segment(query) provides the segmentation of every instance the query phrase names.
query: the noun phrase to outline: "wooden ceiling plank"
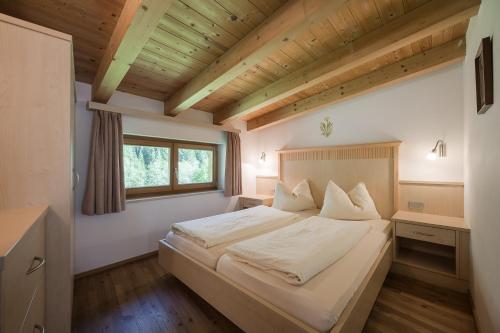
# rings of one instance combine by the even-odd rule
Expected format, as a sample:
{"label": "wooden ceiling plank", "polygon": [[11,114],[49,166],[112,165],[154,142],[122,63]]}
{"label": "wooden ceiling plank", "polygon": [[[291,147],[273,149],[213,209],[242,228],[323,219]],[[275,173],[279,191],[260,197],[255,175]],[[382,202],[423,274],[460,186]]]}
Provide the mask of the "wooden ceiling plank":
{"label": "wooden ceiling plank", "polygon": [[273,81],[277,80],[288,73],[280,67],[280,66],[273,62],[269,59],[265,59],[260,63],[257,66],[268,75],[268,76],[273,78]]}
{"label": "wooden ceiling plank", "polygon": [[403,0],[404,7],[406,12],[412,11],[413,10],[424,4],[430,0]]}
{"label": "wooden ceiling plank", "polygon": [[369,32],[381,27],[383,25],[383,21],[380,14],[377,9],[374,0],[354,0],[349,3],[349,8],[354,18],[357,22],[365,31]]}
{"label": "wooden ceiling plank", "polygon": [[199,13],[187,5],[180,1],[176,1],[169,10],[169,15],[198,32],[215,41],[226,48],[230,48],[239,41],[238,37],[225,30],[220,26]]}
{"label": "wooden ceiling plank", "polygon": [[319,58],[332,51],[332,49],[325,43],[323,43],[321,39],[317,38],[315,34],[310,31],[306,31],[300,36],[296,39],[296,43],[302,48],[309,54],[314,56],[315,59]]}
{"label": "wooden ceiling plank", "polygon": [[158,54],[154,52],[147,49],[143,49],[140,54],[142,58],[154,63],[162,64],[165,67],[173,69],[178,72],[182,74],[191,75],[196,75],[199,71],[189,66]]}
{"label": "wooden ceiling plank", "polygon": [[281,6],[287,0],[250,0],[250,2],[266,15],[269,16]]}
{"label": "wooden ceiling plank", "polygon": [[310,27],[310,32],[324,44],[326,45],[332,50],[342,46],[343,42],[337,32],[328,19],[326,19],[315,24]]}
{"label": "wooden ceiling plank", "polygon": [[129,93],[136,95],[145,97],[157,100],[161,100],[165,98],[165,93],[157,89],[153,89],[147,88],[130,81],[130,82],[124,79],[120,84],[117,90]]}
{"label": "wooden ceiling plank", "polygon": [[238,88],[240,91],[244,92],[245,96],[249,94],[250,92],[256,90],[254,89],[259,89],[260,86],[251,81],[250,82],[244,79],[242,75],[240,75],[240,76],[233,80],[225,86],[219,90],[224,90],[226,87],[231,85]]}
{"label": "wooden ceiling plank", "polygon": [[304,66],[314,61],[317,58],[313,55],[315,54],[310,53],[302,48],[300,45],[295,42],[291,43],[289,43],[285,45],[281,48],[281,51],[291,58],[293,59],[302,66]]}
{"label": "wooden ceiling plank", "polygon": [[300,68],[300,64],[295,61],[287,55],[280,50],[278,50],[278,51],[268,56],[267,60],[268,59],[279,66],[280,68],[288,73],[291,73]]}
{"label": "wooden ceiling plank", "polygon": [[404,6],[402,0],[375,0],[375,3],[381,15],[383,22],[387,23],[405,14]]}
{"label": "wooden ceiling plank", "polygon": [[166,83],[160,79],[161,80],[156,80],[157,77],[153,77],[141,75],[136,73],[131,70],[127,74],[126,78],[122,82],[126,81],[130,83],[147,89],[159,91],[166,95],[162,92],[170,88],[170,84]]}
{"label": "wooden ceiling plank", "polygon": [[196,70],[200,71],[204,69],[207,65],[207,64],[196,59],[188,56],[168,46],[153,39],[150,39],[146,44],[143,50],[148,50],[162,56],[183,64]]}
{"label": "wooden ceiling plank", "polygon": [[304,99],[280,109],[275,110],[256,118],[252,119],[247,122],[247,130],[253,130],[260,129],[285,121],[338,102],[373,91],[394,83],[441,68],[445,66],[462,60],[465,55],[465,39],[461,38],[393,64],[387,66],[350,81],[342,83],[337,86],[310,97]]}
{"label": "wooden ceiling plank", "polygon": [[153,32],[151,36],[151,39],[155,40],[189,56],[205,63],[209,64],[213,62],[217,57],[217,56],[211,53],[204,50],[204,49],[190,43],[165,30],[161,29],[161,27],[157,27]]}
{"label": "wooden ceiling plank", "polygon": [[255,66],[251,68],[250,68],[244,73],[238,77],[245,81],[255,85],[255,86],[260,87],[256,89],[259,89],[273,82],[273,80],[268,77],[261,71]]}
{"label": "wooden ceiling plank", "polygon": [[227,48],[221,45],[202,34],[193,29],[189,27],[172,17],[168,15],[164,15],[164,17],[160,20],[159,27],[168,32],[175,35],[180,38],[185,40],[190,43],[204,49],[209,52],[217,56],[221,55],[227,51]]}
{"label": "wooden ceiling plank", "polygon": [[317,60],[313,63],[300,69],[261,89],[256,91],[243,99],[225,109],[218,112],[214,115],[214,122],[219,123],[245,115],[272,104],[280,100],[341,74],[349,71],[382,55],[390,53],[430,35],[436,31],[444,29],[468,18],[476,14],[480,4],[480,0],[458,0],[454,1],[435,0],[389,23],[383,27],[361,37],[342,48]]}
{"label": "wooden ceiling plank", "polygon": [[245,96],[247,95],[237,86],[231,83],[231,84],[229,84],[222,89],[221,89],[216,92],[221,92],[222,94],[223,95],[234,100],[236,100]]}
{"label": "wooden ceiling plank", "polygon": [[249,1],[247,0],[233,1],[235,0],[216,0],[220,5],[229,12],[237,17],[237,19],[246,25],[253,29],[266,19],[268,15],[263,14],[260,10]]}
{"label": "wooden ceiling plank", "polygon": [[165,79],[172,80],[173,82],[177,82],[181,85],[188,81],[183,74],[168,67],[165,67],[164,64],[150,61],[147,58],[143,58],[140,54],[132,66],[138,66],[142,68],[145,73],[149,72],[158,74],[165,77]]}
{"label": "wooden ceiling plank", "polygon": [[358,38],[365,32],[362,27],[353,16],[349,8],[345,6],[328,19],[332,25],[337,31],[339,35],[343,40],[345,44],[349,43]]}
{"label": "wooden ceiling plank", "polygon": [[234,35],[239,39],[244,37],[252,28],[241,21],[235,16],[220,5],[217,1],[213,0],[205,0],[201,1],[197,0],[182,0],[182,2],[196,11],[207,18],[211,21],[219,25],[227,31],[231,32]]}
{"label": "wooden ceiling plank", "polygon": [[300,0],[289,2],[282,7],[213,63],[195,79],[191,81],[169,98],[165,104],[165,114],[176,115],[192,106],[202,99],[243,73],[249,68],[257,64],[270,54],[278,50],[281,46],[294,40],[297,36],[308,28],[310,24],[322,19],[328,14],[338,9],[346,0]]}
{"label": "wooden ceiling plank", "polygon": [[162,72],[158,72],[154,70],[156,68],[144,64],[143,62],[135,62],[131,67],[124,80],[128,80],[130,74],[137,76],[143,77],[145,79],[150,78],[154,82],[160,82],[164,85],[168,87],[166,91],[171,91],[181,85],[182,85],[183,81],[169,77],[165,76]]}
{"label": "wooden ceiling plank", "polygon": [[124,6],[103,57],[99,65],[94,81],[92,90],[93,100],[106,103],[124,78],[130,67],[139,54],[163,15],[174,0],[127,0]]}

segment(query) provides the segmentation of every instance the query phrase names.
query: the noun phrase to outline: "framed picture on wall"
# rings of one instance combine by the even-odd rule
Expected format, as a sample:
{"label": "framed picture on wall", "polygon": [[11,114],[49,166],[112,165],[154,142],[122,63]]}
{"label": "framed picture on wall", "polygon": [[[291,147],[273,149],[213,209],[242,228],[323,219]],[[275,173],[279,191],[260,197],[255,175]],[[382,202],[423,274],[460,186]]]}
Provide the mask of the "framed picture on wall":
{"label": "framed picture on wall", "polygon": [[476,91],[477,114],[483,114],[490,108],[493,103],[493,57],[492,38],[488,37],[482,39],[475,60],[475,69]]}

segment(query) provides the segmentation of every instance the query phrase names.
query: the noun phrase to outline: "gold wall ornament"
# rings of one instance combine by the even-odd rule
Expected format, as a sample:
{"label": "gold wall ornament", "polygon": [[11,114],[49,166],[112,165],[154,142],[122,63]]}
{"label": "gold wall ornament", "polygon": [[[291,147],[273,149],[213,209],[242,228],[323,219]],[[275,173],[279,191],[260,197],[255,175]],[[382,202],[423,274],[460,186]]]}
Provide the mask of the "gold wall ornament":
{"label": "gold wall ornament", "polygon": [[325,118],[320,124],[321,135],[328,137],[331,135],[333,128],[333,123],[330,121],[330,117],[325,117]]}

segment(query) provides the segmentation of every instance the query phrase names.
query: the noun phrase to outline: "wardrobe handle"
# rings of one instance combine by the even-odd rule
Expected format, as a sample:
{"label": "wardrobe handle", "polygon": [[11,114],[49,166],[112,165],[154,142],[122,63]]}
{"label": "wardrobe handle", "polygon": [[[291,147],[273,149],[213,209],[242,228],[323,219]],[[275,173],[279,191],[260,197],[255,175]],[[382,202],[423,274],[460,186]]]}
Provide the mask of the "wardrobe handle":
{"label": "wardrobe handle", "polygon": [[45,333],[46,331],[45,332],[45,327],[41,325],[37,324],[34,326],[34,330],[33,330],[35,333],[35,330],[39,332],[40,333]]}
{"label": "wardrobe handle", "polygon": [[26,275],[29,275],[36,271],[45,265],[45,258],[41,257],[35,256],[30,267],[26,273]]}
{"label": "wardrobe handle", "polygon": [[75,190],[79,184],[80,180],[80,177],[78,172],[74,171],[73,172],[74,177],[73,182],[73,190]]}

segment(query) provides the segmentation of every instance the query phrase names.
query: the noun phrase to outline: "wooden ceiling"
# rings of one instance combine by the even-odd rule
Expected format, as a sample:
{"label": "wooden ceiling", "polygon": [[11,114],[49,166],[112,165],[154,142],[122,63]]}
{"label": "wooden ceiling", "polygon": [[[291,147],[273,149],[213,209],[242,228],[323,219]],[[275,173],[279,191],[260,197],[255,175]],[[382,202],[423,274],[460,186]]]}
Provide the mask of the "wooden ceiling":
{"label": "wooden ceiling", "polygon": [[237,118],[247,120],[249,130],[262,128],[397,81],[461,60],[465,51],[465,36],[469,18],[477,13],[480,0],[216,0],[0,0],[0,12],[71,34],[74,38],[76,80],[94,84],[94,100],[106,102],[114,89],[165,101],[165,113],[174,116],[190,107],[214,113],[214,123],[221,123]]}

